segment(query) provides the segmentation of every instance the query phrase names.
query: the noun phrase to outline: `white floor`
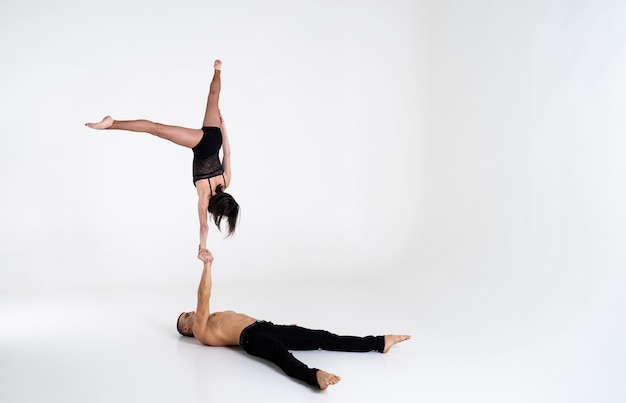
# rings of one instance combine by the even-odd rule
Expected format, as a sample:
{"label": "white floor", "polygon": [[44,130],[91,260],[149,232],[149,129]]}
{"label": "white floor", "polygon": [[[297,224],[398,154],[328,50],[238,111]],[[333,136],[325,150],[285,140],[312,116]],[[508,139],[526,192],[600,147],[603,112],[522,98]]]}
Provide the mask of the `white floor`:
{"label": "white floor", "polygon": [[[4,294],[0,299],[0,402],[8,402],[304,402],[548,402],[619,401],[625,394],[619,386],[625,374],[594,366],[599,361],[593,355],[604,350],[577,343],[590,335],[573,336],[546,326],[531,328],[525,324],[487,324],[479,318],[448,320],[445,315],[427,313],[438,312],[438,308],[411,305],[412,296],[401,288],[386,289],[375,283],[335,284],[331,287],[301,283],[285,287],[274,284],[274,289],[241,290],[229,283],[214,288],[213,310],[233,309],[279,323],[291,323],[349,334],[411,333],[412,340],[399,344],[387,355],[375,353],[295,352],[296,356],[311,366],[334,372],[344,377],[339,384],[322,393],[289,378],[271,364],[247,355],[238,348],[210,348],[176,334],[175,321],[180,311],[194,308],[194,290],[105,290],[87,293],[69,292],[62,294]],[[621,351],[615,351],[613,369],[623,369]]]}

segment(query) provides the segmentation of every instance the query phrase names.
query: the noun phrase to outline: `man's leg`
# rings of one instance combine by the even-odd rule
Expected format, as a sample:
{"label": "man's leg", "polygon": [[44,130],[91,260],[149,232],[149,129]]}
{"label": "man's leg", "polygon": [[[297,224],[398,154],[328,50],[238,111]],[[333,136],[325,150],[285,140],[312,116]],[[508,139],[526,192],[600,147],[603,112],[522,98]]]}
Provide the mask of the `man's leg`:
{"label": "man's leg", "polygon": [[316,375],[318,369],[308,367],[307,365],[296,359],[280,341],[266,332],[261,331],[249,335],[242,346],[247,353],[271,361],[277,365],[289,376],[303,381],[310,385],[317,387],[322,387],[318,383]]}
{"label": "man's leg", "polygon": [[382,353],[387,353],[394,344],[411,339],[410,335],[401,335],[389,334],[382,336],[367,336],[363,337],[353,336],[340,336],[324,330],[313,330],[295,326],[274,325],[274,334],[289,350],[305,350],[320,349],[332,351],[361,352],[376,351]]}
{"label": "man's leg", "polygon": [[332,351],[361,352],[377,351],[381,353],[385,351],[385,336],[367,336],[363,337],[351,336],[340,336],[324,330],[312,330],[297,326],[274,325],[273,333],[288,349],[295,350],[311,350],[320,349]]}

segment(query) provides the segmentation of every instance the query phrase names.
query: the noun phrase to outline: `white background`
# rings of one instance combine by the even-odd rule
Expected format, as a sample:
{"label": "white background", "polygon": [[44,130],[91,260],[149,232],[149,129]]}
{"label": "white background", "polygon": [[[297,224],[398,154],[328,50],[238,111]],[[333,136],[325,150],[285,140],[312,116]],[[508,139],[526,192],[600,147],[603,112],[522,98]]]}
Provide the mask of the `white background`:
{"label": "white background", "polygon": [[[0,6],[0,287],[4,319],[11,317],[15,296],[54,292],[130,290],[188,290],[190,302],[198,279],[196,195],[191,178],[191,151],[147,134],[91,131],[82,125],[109,114],[118,119],[144,118],[181,126],[200,128],[214,59],[223,59],[221,108],[228,125],[232,150],[233,180],[229,190],[243,208],[236,236],[227,240],[211,225],[208,245],[216,257],[216,277],[224,284],[241,290],[295,288],[313,300],[358,290],[360,298],[383,299],[401,313],[407,331],[461,334],[471,340],[474,353],[484,347],[519,360],[510,363],[525,369],[536,401],[624,401],[624,288],[626,260],[626,158],[626,4],[618,1],[240,1],[218,2],[196,1],[7,1]],[[269,292],[262,298],[279,300],[280,294]]]}

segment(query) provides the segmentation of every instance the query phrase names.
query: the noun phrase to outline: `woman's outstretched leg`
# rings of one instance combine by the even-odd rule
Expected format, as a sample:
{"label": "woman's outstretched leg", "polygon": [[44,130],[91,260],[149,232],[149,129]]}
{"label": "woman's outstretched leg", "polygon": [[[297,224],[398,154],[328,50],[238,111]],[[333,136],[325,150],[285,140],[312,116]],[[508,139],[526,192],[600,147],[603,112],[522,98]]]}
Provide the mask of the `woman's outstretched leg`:
{"label": "woman's outstretched leg", "polygon": [[219,97],[221,89],[221,69],[222,63],[219,59],[214,62],[214,74],[210,86],[209,92],[203,124],[204,127],[210,126],[217,127],[221,127],[221,122],[219,108]]}
{"label": "woman's outstretched leg", "polygon": [[101,122],[95,123],[86,123],[86,126],[94,129],[107,130],[121,130],[137,132],[146,132],[173,142],[176,144],[190,148],[192,148],[199,143],[202,138],[203,133],[201,129],[193,129],[176,126],[165,125],[147,120],[116,121],[111,116],[106,116]]}

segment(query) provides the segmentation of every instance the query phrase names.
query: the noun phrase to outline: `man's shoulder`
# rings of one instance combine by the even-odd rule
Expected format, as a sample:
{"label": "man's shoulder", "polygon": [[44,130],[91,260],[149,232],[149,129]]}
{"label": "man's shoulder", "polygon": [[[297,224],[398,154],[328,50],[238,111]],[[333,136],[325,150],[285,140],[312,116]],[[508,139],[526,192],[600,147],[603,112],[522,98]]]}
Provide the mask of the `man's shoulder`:
{"label": "man's shoulder", "polygon": [[219,337],[217,337],[214,330],[208,326],[201,331],[194,332],[194,337],[201,343],[208,346],[218,346],[222,345],[220,342]]}

